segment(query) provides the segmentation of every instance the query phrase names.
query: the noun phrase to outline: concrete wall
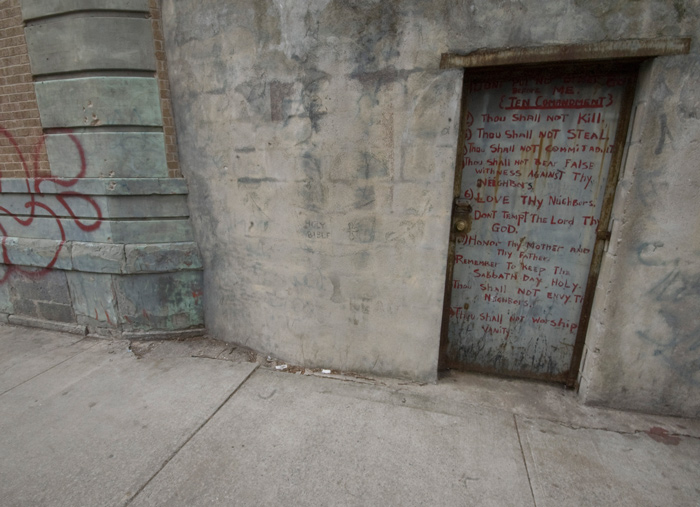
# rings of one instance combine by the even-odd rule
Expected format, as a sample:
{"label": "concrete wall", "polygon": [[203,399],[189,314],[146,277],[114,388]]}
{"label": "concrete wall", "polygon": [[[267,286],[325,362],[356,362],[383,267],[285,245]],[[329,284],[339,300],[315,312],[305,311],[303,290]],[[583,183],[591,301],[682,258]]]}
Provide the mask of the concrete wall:
{"label": "concrete wall", "polygon": [[700,190],[700,174],[698,170],[700,129],[698,118],[700,97],[697,86],[700,75],[700,64],[695,44],[692,55],[680,58],[659,59],[643,67],[638,91],[635,123],[630,134],[628,154],[615,202],[613,234],[602,265],[602,271],[588,335],[582,373],[581,393],[585,402],[623,408],[700,417],[700,201],[697,197]]}
{"label": "concrete wall", "polygon": [[[216,338],[239,342],[297,363],[431,380],[436,374],[462,71],[437,69],[442,52],[617,39],[698,35],[698,2],[519,1],[328,1],[210,1],[198,4],[168,0],[163,2],[163,21],[183,173],[188,177],[196,237],[204,254],[207,323]],[[621,190],[625,195],[615,214],[619,241],[606,261],[590,338],[597,352],[588,354],[583,378],[586,400],[620,406],[697,415],[700,393],[697,374],[700,352],[697,323],[698,290],[698,206],[692,190],[698,185],[694,139],[698,138],[698,93],[693,87],[699,62],[695,42],[690,56],[659,59],[649,70],[641,97],[645,114],[638,119],[637,156]]]}

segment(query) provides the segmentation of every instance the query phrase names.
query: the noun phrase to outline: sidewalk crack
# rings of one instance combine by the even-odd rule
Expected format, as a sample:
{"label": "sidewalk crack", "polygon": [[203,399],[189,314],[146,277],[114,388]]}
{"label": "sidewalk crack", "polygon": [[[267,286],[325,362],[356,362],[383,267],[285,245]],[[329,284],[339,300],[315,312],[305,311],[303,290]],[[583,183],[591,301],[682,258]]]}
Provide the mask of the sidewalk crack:
{"label": "sidewalk crack", "polygon": [[[61,361],[40,372],[35,375],[12,387],[0,393],[0,397],[19,387],[46,373],[72,359],[75,358],[91,349],[93,347],[99,342],[95,341],[92,345],[83,350],[81,350]],[[92,338],[87,336],[77,341],[70,344],[69,347],[79,344],[87,340],[92,340]]]}
{"label": "sidewalk crack", "polygon": [[534,507],[537,507],[536,501],[531,479],[527,462],[524,451],[518,426],[516,414],[513,414],[513,418],[519,445],[528,481],[528,484],[530,489]]}
{"label": "sidewalk crack", "polygon": [[152,475],[123,505],[125,507],[132,503],[136,498],[170,462],[192,439],[221,409],[248,380],[259,367],[259,364],[257,364],[249,373],[216,408],[175,450],[171,454]]}

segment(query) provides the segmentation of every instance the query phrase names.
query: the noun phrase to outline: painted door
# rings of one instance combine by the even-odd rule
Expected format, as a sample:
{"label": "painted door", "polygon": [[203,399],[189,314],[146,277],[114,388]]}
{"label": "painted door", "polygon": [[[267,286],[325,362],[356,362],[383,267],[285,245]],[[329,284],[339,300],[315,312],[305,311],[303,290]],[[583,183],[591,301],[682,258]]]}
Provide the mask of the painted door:
{"label": "painted door", "polygon": [[579,67],[496,74],[465,80],[460,152],[458,156],[446,298],[446,309],[443,330],[443,364],[449,367],[560,381],[570,378],[575,347],[581,347],[592,299],[597,271],[602,254],[626,130],[636,73],[626,69],[613,70],[599,67]]}

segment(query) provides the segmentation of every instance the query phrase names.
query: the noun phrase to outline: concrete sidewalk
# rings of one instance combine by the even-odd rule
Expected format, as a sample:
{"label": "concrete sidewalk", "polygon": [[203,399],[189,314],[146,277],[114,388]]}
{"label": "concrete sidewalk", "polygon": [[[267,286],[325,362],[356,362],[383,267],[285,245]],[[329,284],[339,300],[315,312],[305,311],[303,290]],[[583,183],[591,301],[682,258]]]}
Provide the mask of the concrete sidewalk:
{"label": "concrete sidewalk", "polygon": [[205,340],[182,342],[134,343],[97,340],[39,330],[1,326],[0,339],[0,506],[204,505],[293,505],[598,506],[700,506],[700,421],[627,413],[581,406],[572,393],[556,386],[453,373],[433,386],[393,380],[275,370],[273,362],[250,362],[249,354],[227,344]]}

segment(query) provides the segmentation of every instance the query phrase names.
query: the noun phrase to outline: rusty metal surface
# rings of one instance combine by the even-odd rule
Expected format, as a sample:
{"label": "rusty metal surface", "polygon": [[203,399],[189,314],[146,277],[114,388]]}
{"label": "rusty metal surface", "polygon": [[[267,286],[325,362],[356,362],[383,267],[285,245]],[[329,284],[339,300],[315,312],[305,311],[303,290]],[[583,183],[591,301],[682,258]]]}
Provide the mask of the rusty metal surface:
{"label": "rusty metal surface", "polygon": [[[441,366],[568,382],[578,365],[572,368],[572,355],[586,334],[580,328],[588,319],[606,231],[628,120],[618,121],[619,115],[629,116],[628,98],[636,75],[623,67],[611,75],[609,66],[575,68],[565,67],[514,72],[510,81],[500,72],[465,79],[460,154],[455,182],[455,194],[441,354]],[[543,245],[556,245],[555,251],[534,251]],[[453,227],[463,220],[469,225],[463,231]]]}
{"label": "rusty metal surface", "polygon": [[659,39],[633,39],[588,43],[500,49],[480,49],[464,55],[449,53],[442,54],[440,68],[468,68],[531,64],[538,64],[550,62],[575,61],[588,61],[614,59],[634,59],[685,54],[689,53],[691,38],[661,38]]}
{"label": "rusty metal surface", "polygon": [[[455,249],[456,232],[454,228],[450,228],[445,285],[440,341],[438,369],[443,370],[453,367],[447,362],[447,352],[448,340],[447,336],[449,328],[449,313],[451,294],[451,282],[453,274]],[[468,95],[466,92],[466,76],[463,76],[462,95],[461,97],[459,133],[458,138],[460,140],[457,150],[455,164],[455,181],[453,189],[453,205],[452,214],[454,217],[454,203],[459,196],[461,177],[461,163],[464,153],[464,143],[460,142],[464,138],[467,127],[466,123],[467,119],[463,111],[467,110],[467,105]]]}

